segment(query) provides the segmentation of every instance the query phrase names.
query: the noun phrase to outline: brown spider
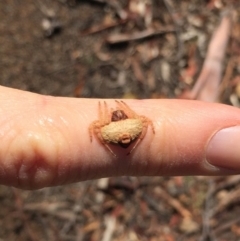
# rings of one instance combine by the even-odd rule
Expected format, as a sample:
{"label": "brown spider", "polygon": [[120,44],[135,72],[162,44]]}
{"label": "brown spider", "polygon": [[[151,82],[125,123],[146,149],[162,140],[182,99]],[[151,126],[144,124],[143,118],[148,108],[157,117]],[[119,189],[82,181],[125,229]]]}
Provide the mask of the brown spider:
{"label": "brown spider", "polygon": [[97,139],[98,138],[103,145],[115,156],[116,156],[110,148],[108,144],[117,144],[124,148],[126,148],[137,139],[136,143],[132,148],[127,154],[127,155],[131,153],[137,146],[146,134],[149,123],[152,129],[153,134],[155,134],[154,126],[151,120],[144,116],[139,115],[134,112],[125,102],[116,100],[117,106],[116,110],[111,109],[110,113],[106,104],[105,100],[103,108],[101,104],[102,103],[98,102],[99,119],[93,122],[89,127],[90,140],[92,143],[93,133]]}

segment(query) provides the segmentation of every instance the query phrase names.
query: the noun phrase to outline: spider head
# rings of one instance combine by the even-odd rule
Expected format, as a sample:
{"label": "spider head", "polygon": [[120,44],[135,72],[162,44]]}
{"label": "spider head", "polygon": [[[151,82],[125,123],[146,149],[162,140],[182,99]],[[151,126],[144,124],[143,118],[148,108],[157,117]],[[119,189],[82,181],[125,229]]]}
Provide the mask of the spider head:
{"label": "spider head", "polygon": [[128,117],[125,113],[124,111],[120,110],[116,110],[112,112],[111,122],[112,120],[113,122],[123,120],[128,119]]}

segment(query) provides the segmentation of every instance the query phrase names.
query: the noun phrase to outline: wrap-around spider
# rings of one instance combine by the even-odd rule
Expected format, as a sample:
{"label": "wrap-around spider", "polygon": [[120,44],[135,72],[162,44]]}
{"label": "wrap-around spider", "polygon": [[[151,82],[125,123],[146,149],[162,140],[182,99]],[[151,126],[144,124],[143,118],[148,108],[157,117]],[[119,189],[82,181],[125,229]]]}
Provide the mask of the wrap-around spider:
{"label": "wrap-around spider", "polygon": [[114,111],[112,108],[109,112],[107,104],[104,100],[103,107],[100,101],[98,104],[98,110],[99,120],[92,122],[89,128],[90,140],[92,143],[93,135],[100,140],[101,143],[115,156],[116,156],[113,152],[109,146],[109,144],[113,144],[118,145],[124,148],[129,147],[134,141],[135,143],[127,155],[131,153],[138,145],[145,136],[147,131],[148,125],[150,125],[152,130],[153,134],[155,134],[154,126],[151,120],[145,116],[136,114],[125,102],[116,100],[117,107]]}

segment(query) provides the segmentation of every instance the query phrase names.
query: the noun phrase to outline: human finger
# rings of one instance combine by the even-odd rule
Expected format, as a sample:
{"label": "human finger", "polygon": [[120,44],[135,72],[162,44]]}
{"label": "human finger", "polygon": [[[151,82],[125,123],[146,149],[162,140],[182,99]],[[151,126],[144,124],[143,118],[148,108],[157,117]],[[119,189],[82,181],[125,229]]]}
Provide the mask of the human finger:
{"label": "human finger", "polygon": [[[218,175],[235,174],[240,172],[238,161],[240,154],[236,146],[238,142],[238,131],[240,124],[240,111],[235,108],[219,104],[211,104],[194,101],[172,100],[129,100],[125,101],[132,110],[139,115],[147,116],[153,123],[155,134],[148,128],[144,138],[132,153],[128,155],[129,149],[125,150],[118,146],[109,145],[116,156],[112,155],[96,136],[90,142],[89,127],[94,120],[98,120],[98,99],[80,99],[44,96],[22,91],[0,87],[0,133],[1,137],[0,154],[0,183],[22,188],[35,189],[47,186],[51,186],[104,177],[126,175]],[[116,108],[115,100],[105,100],[109,108]]]}

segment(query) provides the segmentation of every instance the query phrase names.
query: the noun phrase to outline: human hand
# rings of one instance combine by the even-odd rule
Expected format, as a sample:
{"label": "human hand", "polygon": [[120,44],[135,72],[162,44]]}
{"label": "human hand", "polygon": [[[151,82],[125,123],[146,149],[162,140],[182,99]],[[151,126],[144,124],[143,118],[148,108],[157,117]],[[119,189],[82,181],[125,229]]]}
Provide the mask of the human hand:
{"label": "human hand", "polygon": [[[104,177],[126,175],[142,176],[199,175],[227,175],[240,173],[240,109],[225,105],[183,100],[124,100],[137,113],[146,116],[154,122],[155,134],[149,128],[146,135],[139,145],[130,155],[126,155],[126,150],[117,146],[113,148],[116,158],[96,139],[90,142],[88,130],[90,124],[98,118],[98,99],[81,99],[45,96],[4,87],[0,87],[0,134],[1,138],[0,151],[0,184],[27,189],[33,189]],[[110,107],[115,107],[114,100],[105,100]]]}

